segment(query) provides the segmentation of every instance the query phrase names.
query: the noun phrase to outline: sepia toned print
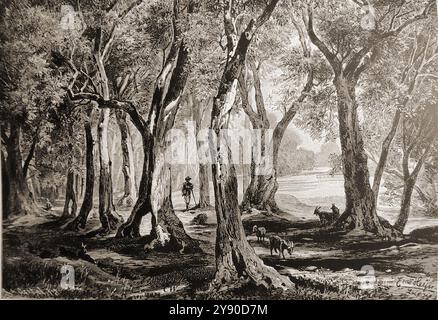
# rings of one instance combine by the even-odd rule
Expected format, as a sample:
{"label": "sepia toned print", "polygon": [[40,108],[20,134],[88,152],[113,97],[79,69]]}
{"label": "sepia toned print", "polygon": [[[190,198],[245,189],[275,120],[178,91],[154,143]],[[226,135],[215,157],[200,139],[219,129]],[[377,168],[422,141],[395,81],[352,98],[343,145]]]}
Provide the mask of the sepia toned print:
{"label": "sepia toned print", "polygon": [[[436,0],[407,1],[387,0],[131,0],[65,1],[4,0],[0,9],[0,119],[1,141],[1,299],[175,299],[248,300],[405,299],[438,300],[438,13]],[[217,313],[241,313],[252,308],[255,314],[268,314],[268,305],[217,305]],[[212,311],[202,307],[174,305],[169,315],[200,315]]]}

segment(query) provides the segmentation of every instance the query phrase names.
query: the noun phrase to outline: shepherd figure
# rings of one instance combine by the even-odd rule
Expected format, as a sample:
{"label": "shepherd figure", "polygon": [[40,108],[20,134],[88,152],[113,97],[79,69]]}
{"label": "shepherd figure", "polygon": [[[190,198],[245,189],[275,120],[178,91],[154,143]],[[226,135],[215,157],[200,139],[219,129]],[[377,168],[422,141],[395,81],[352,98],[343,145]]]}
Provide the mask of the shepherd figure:
{"label": "shepherd figure", "polygon": [[188,211],[191,198],[193,194],[193,185],[190,181],[191,179],[188,175],[185,179],[185,181],[183,184],[182,191],[182,195],[184,199],[184,201],[186,205],[186,211]]}

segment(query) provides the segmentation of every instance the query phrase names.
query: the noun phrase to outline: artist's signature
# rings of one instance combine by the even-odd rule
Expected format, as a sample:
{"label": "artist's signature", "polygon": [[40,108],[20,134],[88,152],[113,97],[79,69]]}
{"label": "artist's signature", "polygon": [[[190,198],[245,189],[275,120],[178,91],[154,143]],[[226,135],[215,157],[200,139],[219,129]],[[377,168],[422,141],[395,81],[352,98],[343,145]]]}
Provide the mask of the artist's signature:
{"label": "artist's signature", "polygon": [[377,280],[378,284],[383,286],[390,287],[408,288],[415,289],[419,289],[425,291],[437,292],[436,284],[427,279],[412,278],[396,279],[388,277],[383,277],[378,279]]}

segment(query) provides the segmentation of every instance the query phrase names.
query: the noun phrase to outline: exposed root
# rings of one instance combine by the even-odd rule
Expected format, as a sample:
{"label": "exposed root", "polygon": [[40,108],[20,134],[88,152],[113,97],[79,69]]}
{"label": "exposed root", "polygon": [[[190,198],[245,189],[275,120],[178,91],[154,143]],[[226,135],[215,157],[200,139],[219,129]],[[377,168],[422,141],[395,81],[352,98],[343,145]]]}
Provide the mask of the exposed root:
{"label": "exposed root", "polygon": [[87,237],[100,236],[105,236],[117,230],[121,226],[123,222],[123,218],[116,212],[115,211],[111,211],[100,215],[101,227],[95,230],[91,231],[86,235]]}
{"label": "exposed root", "polygon": [[79,229],[83,229],[85,228],[87,219],[84,217],[80,215],[68,221],[68,222],[61,226],[61,230],[71,231],[75,231],[76,232],[81,230]]}
{"label": "exposed root", "polygon": [[121,225],[117,231],[116,237],[119,238],[139,238],[140,236],[139,225],[129,221],[127,221],[127,222]]}
{"label": "exposed root", "polygon": [[356,227],[356,223],[355,216],[350,212],[344,212],[334,224],[335,229],[340,230],[351,232],[365,232],[372,233],[381,238],[385,240],[398,240],[404,237],[402,233],[391,225],[387,220],[379,216],[378,218],[380,226],[378,226],[378,229],[374,231],[370,231],[363,228],[360,229]]}
{"label": "exposed root", "polygon": [[163,231],[162,227],[158,225],[153,228],[153,229],[151,233],[152,240],[147,244],[144,246],[145,251],[156,250],[161,251],[159,250],[164,250],[168,247],[170,240],[170,234]]}
{"label": "exposed root", "polygon": [[212,289],[217,290],[227,290],[231,288],[239,288],[243,286],[253,286],[265,290],[274,290],[278,289],[285,290],[292,289],[294,286],[288,277],[280,275],[274,268],[265,265],[248,244],[243,246],[234,243],[230,246],[230,250],[225,256],[217,257],[217,269],[215,277],[212,283]]}

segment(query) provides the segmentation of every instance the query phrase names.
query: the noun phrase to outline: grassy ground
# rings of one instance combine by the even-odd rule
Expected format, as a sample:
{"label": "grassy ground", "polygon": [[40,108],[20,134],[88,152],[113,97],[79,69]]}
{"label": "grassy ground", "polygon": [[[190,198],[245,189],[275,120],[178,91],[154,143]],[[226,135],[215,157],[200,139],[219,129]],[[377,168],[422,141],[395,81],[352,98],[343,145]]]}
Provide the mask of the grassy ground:
{"label": "grassy ground", "polygon": [[[355,235],[319,228],[317,221],[291,218],[290,214],[285,214],[283,218],[273,217],[267,218],[261,215],[253,216],[244,221],[245,228],[249,231],[252,225],[264,226],[271,233],[294,242],[294,250],[292,256],[287,256],[285,260],[276,255],[271,256],[268,242],[258,242],[254,234],[248,237],[250,243],[265,263],[274,267],[282,274],[288,275],[294,283],[309,288],[318,289],[324,292],[333,291],[351,298],[390,299],[438,299],[437,285],[438,281],[438,244],[437,240],[438,228],[435,227],[408,235],[402,242],[383,242],[365,234]],[[374,269],[374,290],[360,290],[361,281],[365,281],[363,267],[370,266]]]}
{"label": "grassy ground", "polygon": [[[3,285],[2,296],[8,298],[119,299],[168,299],[173,298],[204,299],[208,298],[223,299],[437,299],[438,228],[434,219],[414,215],[410,222],[409,231],[416,229],[401,242],[393,243],[378,241],[368,235],[346,234],[320,228],[313,212],[315,205],[329,206],[332,202],[339,204],[343,202],[341,194],[332,184],[340,184],[336,179],[313,186],[306,185],[301,189],[302,181],[298,179],[291,185],[287,180],[281,181],[277,201],[284,211],[280,217],[267,217],[261,214],[243,214],[243,222],[249,242],[264,262],[290,278],[295,285],[294,289],[287,292],[263,292],[251,287],[217,293],[209,290],[209,284],[214,275],[214,247],[216,223],[214,209],[183,212],[183,204],[179,195],[175,193],[174,204],[178,215],[190,235],[200,241],[202,252],[190,254],[155,252],[144,253],[143,248],[146,238],[131,240],[114,240],[112,236],[93,238],[86,237],[87,232],[100,226],[96,214],[92,215],[86,231],[79,233],[61,231],[59,218],[62,202],[58,203],[50,214],[45,213],[35,217],[24,217],[3,224]],[[269,235],[278,235],[295,243],[293,254],[285,259],[270,255],[268,240],[259,243],[251,231],[254,224],[266,227]],[[60,287],[61,277],[61,267],[66,264],[75,267],[75,290],[64,290]],[[365,280],[362,269],[366,264],[374,268],[373,289],[360,291],[361,281]],[[196,225],[191,222],[198,213],[207,213],[208,219],[204,225]],[[145,218],[141,226],[141,234],[148,235],[150,228],[150,218]],[[83,244],[95,263],[89,262],[78,254]],[[390,219],[396,214],[393,208],[380,208],[384,216]],[[313,188],[321,188],[334,191],[318,197]],[[130,212],[119,208],[119,212],[126,218]],[[300,200],[290,195],[292,193],[300,196]]]}
{"label": "grassy ground", "polygon": [[[252,288],[243,288],[238,291],[214,293],[209,290],[209,283],[214,274],[215,215],[213,210],[177,212],[191,236],[200,240],[203,252],[194,254],[164,253],[157,252],[145,254],[142,249],[145,239],[135,240],[114,240],[111,236],[98,238],[87,238],[84,233],[61,232],[56,210],[51,216],[26,217],[4,224],[3,296],[14,298],[57,298],[148,299],[179,298],[202,299],[206,298],[265,299],[362,299],[371,298],[436,299],[438,240],[437,231],[432,228],[426,232],[419,232],[420,236],[409,237],[400,243],[381,243],[365,235],[355,236],[342,234],[319,228],[318,223],[308,212],[310,208],[295,199],[290,198],[279,200],[297,204],[294,211],[305,212],[301,217],[285,212],[282,217],[267,217],[260,214],[245,215],[243,221],[250,243],[266,264],[273,266],[281,273],[290,277],[295,284],[295,289],[288,292],[260,292]],[[266,227],[269,235],[274,234],[294,241],[295,247],[293,254],[285,259],[270,255],[268,242],[259,243],[251,232],[253,224]],[[361,268],[365,265],[374,266],[377,282],[374,290],[359,290]],[[65,263],[75,267],[75,290],[64,290],[60,288],[61,275],[60,270]],[[86,245],[88,254],[95,260],[95,264],[76,257],[75,253],[82,245]],[[200,226],[191,224],[191,220],[201,211],[208,214],[207,224]],[[98,220],[93,217],[87,231],[99,226]],[[142,228],[149,228],[147,220]]]}

